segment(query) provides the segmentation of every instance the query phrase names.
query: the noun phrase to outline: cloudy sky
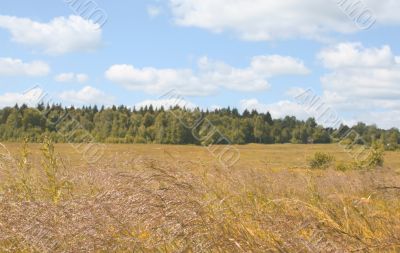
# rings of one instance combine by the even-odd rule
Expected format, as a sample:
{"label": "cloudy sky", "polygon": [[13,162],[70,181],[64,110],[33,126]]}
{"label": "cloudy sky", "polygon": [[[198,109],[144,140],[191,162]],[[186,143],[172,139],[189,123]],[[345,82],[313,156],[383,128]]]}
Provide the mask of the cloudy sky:
{"label": "cloudy sky", "polygon": [[312,89],[324,103],[337,113],[348,125],[360,121],[375,123],[382,128],[400,127],[400,4],[398,0],[284,0],[142,0],[130,1],[82,0],[14,0],[0,2],[0,107],[32,100],[32,87],[45,93],[55,102],[61,102],[66,105],[113,104],[124,104],[129,106],[149,104],[169,104],[168,99],[160,98],[164,93],[174,90],[184,96],[190,104],[204,108],[233,107],[270,111],[274,117],[281,117],[288,114],[303,118],[310,116],[293,97],[307,89]]}

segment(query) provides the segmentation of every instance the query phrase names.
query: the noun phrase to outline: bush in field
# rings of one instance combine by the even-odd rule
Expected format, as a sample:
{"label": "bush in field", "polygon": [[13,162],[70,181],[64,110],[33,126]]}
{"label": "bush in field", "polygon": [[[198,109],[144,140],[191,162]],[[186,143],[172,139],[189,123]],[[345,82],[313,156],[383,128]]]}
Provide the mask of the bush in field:
{"label": "bush in field", "polygon": [[383,144],[381,143],[377,143],[375,142],[368,151],[369,151],[368,155],[364,160],[358,161],[357,160],[352,162],[348,164],[341,163],[336,165],[336,170],[342,171],[353,170],[364,170],[375,169],[378,167],[382,167],[384,164],[384,154],[385,148]]}
{"label": "bush in field", "polygon": [[384,162],[384,148],[383,144],[375,143],[373,143],[370,152],[368,156],[364,162],[366,168],[374,168],[383,166]]}
{"label": "bush in field", "polygon": [[347,171],[353,169],[353,167],[350,163],[349,165],[344,163],[340,163],[336,165],[335,169],[339,171],[343,171],[341,172]]}
{"label": "bush in field", "polygon": [[313,158],[310,159],[309,164],[310,168],[315,169],[327,169],[332,163],[334,161],[334,157],[331,155],[322,152],[318,152],[316,153],[315,153]]}

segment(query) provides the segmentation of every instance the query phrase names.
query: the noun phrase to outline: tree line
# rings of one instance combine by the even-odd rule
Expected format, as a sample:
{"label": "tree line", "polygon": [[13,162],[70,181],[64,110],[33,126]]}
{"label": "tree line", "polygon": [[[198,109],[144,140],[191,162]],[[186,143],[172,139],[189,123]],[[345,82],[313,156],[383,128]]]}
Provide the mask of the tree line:
{"label": "tree line", "polygon": [[[316,123],[315,119],[311,118],[304,121],[288,116],[281,119],[273,119],[270,113],[260,113],[255,110],[240,112],[234,108],[217,109],[212,111],[198,109],[188,109],[176,107],[167,109],[150,106],[139,108],[129,108],[125,106],[113,106],[109,108],[93,106],[86,106],[79,108],[71,107],[67,108],[58,104],[52,105],[41,104],[34,108],[23,105],[0,109],[0,141],[20,141],[25,139],[31,142],[40,142],[47,136],[57,142],[71,142],[75,143],[93,141],[107,143],[146,143],[169,144],[187,144],[204,145],[221,142],[221,135],[225,141],[234,144],[261,143],[265,144],[284,143],[304,144],[311,143],[332,143],[336,142],[351,143],[357,142],[370,144],[377,141],[381,142],[389,149],[395,149],[399,147],[400,139],[400,132],[396,127],[388,130],[380,129],[375,125],[367,125],[361,122],[352,127],[341,125],[340,129],[326,128]],[[352,134],[347,135],[351,130],[359,136]]]}

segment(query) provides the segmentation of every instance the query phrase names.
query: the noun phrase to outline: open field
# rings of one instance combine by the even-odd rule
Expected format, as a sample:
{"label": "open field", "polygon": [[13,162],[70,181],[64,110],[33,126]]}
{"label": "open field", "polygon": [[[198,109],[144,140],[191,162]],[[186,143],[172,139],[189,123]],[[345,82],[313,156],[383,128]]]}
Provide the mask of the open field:
{"label": "open field", "polygon": [[21,160],[20,150],[23,144],[5,144],[14,158],[0,164],[0,252],[271,252],[400,252],[400,189],[400,152],[385,152],[385,167],[369,171],[307,170],[308,160],[317,150],[333,154],[337,163],[350,163],[350,157],[337,145],[252,145],[238,146],[241,160],[232,167],[224,168],[204,147],[192,146],[141,145],[107,145],[106,154],[95,164],[87,164],[71,145],[65,144],[56,145],[54,156],[48,149],[44,151],[46,158],[42,157],[39,144],[29,145],[30,155]]}
{"label": "open field", "polygon": [[[236,165],[237,167],[258,168],[263,168],[267,167],[276,169],[305,168],[308,166],[308,159],[312,157],[314,153],[320,151],[329,153],[335,156],[337,162],[350,162],[352,159],[347,152],[337,144],[317,144],[313,145],[293,144],[281,144],[265,145],[252,144],[235,146],[240,150],[240,159]],[[176,161],[183,160],[205,164],[219,165],[218,161],[206,148],[201,146],[180,145],[120,144],[107,144],[105,154],[101,158],[99,163],[105,163],[117,160],[117,162],[126,162],[145,157],[155,159],[159,161]],[[73,166],[82,166],[85,162],[80,153],[70,144],[56,144],[55,147],[60,156],[72,163]],[[396,170],[400,170],[400,152],[385,152],[385,166]],[[29,144],[29,147],[33,154],[33,158],[40,158],[40,150],[41,144]],[[23,144],[16,143],[6,143],[5,145],[12,153],[16,154]]]}

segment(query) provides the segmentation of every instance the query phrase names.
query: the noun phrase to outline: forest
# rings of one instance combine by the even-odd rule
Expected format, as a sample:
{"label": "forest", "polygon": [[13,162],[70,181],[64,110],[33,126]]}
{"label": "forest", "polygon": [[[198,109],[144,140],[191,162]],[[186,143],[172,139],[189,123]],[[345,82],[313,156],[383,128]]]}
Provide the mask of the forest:
{"label": "forest", "polygon": [[40,104],[35,108],[24,105],[4,108],[0,110],[0,140],[11,142],[25,140],[32,142],[42,142],[46,135],[58,143],[69,142],[77,143],[93,141],[107,143],[139,143],[207,145],[213,143],[226,142],[233,144],[261,143],[265,144],[284,143],[304,144],[313,143],[328,143],[343,142],[361,144],[370,144],[374,142],[381,142],[388,149],[393,150],[399,147],[400,133],[396,127],[388,130],[380,129],[375,125],[367,125],[361,122],[352,127],[341,125],[339,129],[326,128],[316,123],[315,119],[311,118],[305,121],[288,116],[282,119],[273,119],[270,113],[260,113],[255,110],[251,111],[246,110],[240,113],[238,109],[232,108],[218,109],[211,111],[198,109],[188,109],[176,107],[167,109],[150,106],[139,108],[129,108],[125,106],[118,106],[107,107],[87,106],[79,108]]}

